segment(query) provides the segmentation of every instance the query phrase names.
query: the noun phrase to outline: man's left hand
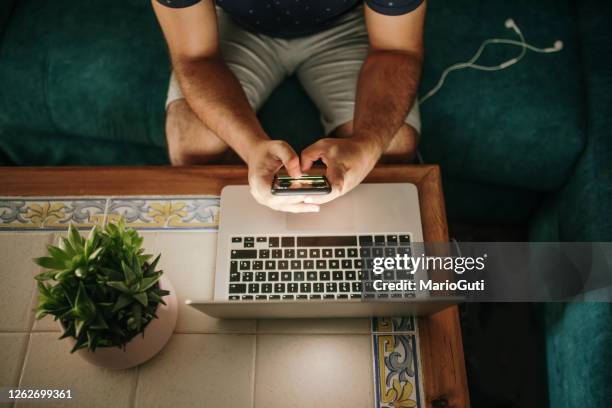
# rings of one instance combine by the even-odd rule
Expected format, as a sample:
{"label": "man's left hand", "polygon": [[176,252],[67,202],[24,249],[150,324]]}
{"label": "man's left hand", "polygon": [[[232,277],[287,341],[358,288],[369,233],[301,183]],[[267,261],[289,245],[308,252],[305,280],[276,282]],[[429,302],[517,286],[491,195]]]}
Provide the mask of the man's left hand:
{"label": "man's left hand", "polygon": [[303,172],[308,171],[319,158],[327,167],[326,176],[332,187],[331,193],[326,195],[315,195],[307,196],[304,201],[306,203],[323,204],[345,194],[361,183],[375,165],[382,153],[382,149],[377,143],[370,139],[353,137],[354,138],[323,138],[301,152],[301,168]]}

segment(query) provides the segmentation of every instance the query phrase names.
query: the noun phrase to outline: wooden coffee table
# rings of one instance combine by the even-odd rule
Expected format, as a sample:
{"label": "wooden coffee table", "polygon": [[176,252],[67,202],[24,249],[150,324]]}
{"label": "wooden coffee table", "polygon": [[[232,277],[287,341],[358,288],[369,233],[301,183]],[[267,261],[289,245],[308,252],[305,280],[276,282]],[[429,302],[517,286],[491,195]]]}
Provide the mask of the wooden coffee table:
{"label": "wooden coffee table", "polygon": [[[174,195],[219,195],[223,186],[230,184],[247,184],[247,169],[239,166],[206,166],[201,167],[79,167],[39,168],[0,168],[0,196],[93,196]],[[426,407],[469,407],[469,400],[460,326],[457,307],[451,307],[435,315],[419,319],[418,323],[422,379]],[[365,181],[370,183],[385,182],[410,182],[418,186],[424,237],[425,242],[448,242],[448,234],[439,167],[431,165],[382,165],[375,168]]]}

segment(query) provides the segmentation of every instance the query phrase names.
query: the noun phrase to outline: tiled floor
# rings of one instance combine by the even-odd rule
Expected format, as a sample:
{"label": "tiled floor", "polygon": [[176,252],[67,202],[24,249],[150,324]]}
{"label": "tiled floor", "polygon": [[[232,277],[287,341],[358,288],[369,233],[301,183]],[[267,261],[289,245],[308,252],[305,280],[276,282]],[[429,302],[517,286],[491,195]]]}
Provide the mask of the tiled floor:
{"label": "tiled floor", "polygon": [[[209,317],[184,304],[184,299],[212,297],[212,282],[216,245],[217,201],[213,197],[198,198],[78,199],[43,200],[18,200],[0,199],[0,278],[3,283],[0,288],[0,387],[43,388],[72,388],[74,399],[65,406],[162,407],[254,407],[258,408],[331,406],[338,407],[404,407],[421,406],[416,329],[414,319],[333,319],[327,320],[223,321]],[[30,259],[43,254],[46,244],[56,241],[70,221],[85,228],[115,219],[118,213],[140,230],[148,253],[162,253],[160,265],[173,284],[179,299],[179,315],[175,333],[163,351],[150,361],[137,368],[123,371],[110,371],[91,366],[79,357],[70,354],[66,341],[58,341],[59,327],[49,319],[34,322],[32,309],[36,303],[36,292],[33,277],[40,270]],[[21,402],[14,406],[40,406]],[[53,403],[44,406],[64,406]]]}

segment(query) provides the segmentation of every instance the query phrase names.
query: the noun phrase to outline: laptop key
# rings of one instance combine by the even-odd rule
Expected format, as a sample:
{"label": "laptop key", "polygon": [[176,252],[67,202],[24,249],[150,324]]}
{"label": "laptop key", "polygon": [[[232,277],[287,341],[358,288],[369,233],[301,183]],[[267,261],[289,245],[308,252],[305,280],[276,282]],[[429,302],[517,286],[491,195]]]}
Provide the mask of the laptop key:
{"label": "laptop key", "polygon": [[295,258],[295,250],[293,249],[285,249],[284,252],[284,258],[286,258],[290,259]]}
{"label": "laptop key", "polygon": [[309,297],[309,299],[321,299],[321,295],[315,294],[311,294]]}
{"label": "laptop key", "polygon": [[348,282],[341,282],[339,285],[339,291],[342,292],[350,292],[351,290],[350,283]]}
{"label": "laptop key", "polygon": [[291,281],[291,272],[281,272],[281,280],[284,281]]}
{"label": "laptop key", "polygon": [[295,271],[294,274],[294,280],[297,281],[303,281],[304,279],[304,272],[300,271]]}
{"label": "laptop key", "polygon": [[303,263],[303,269],[307,269],[309,270],[314,269],[314,261],[312,260],[304,260]]}
{"label": "laptop key", "polygon": [[272,258],[276,259],[281,258],[282,258],[282,250],[280,249],[273,249],[272,252]]}
{"label": "laptop key", "polygon": [[346,253],[344,248],[336,248],[334,252],[334,256],[337,258],[341,258],[345,257]]}
{"label": "laptop key", "polygon": [[319,258],[320,256],[320,249],[316,248],[314,249],[310,249],[309,254],[311,259],[312,258]]}
{"label": "laptop key", "polygon": [[350,269],[353,267],[352,264],[352,260],[348,259],[343,259],[341,262],[342,269]]}
{"label": "laptop key", "polygon": [[250,261],[240,261],[239,266],[240,271],[252,269],[251,268],[251,266]]}
{"label": "laptop key", "polygon": [[363,260],[361,259],[355,259],[354,262],[354,267],[357,269],[363,268]]}
{"label": "laptop key", "polygon": [[337,283],[335,282],[330,282],[326,283],[326,292],[337,292]]}
{"label": "laptop key", "polygon": [[278,281],[279,279],[279,272],[268,272],[268,281]]}
{"label": "laptop key", "polygon": [[236,295],[231,295],[230,297],[229,295],[229,300],[240,300],[240,296]]}
{"label": "laptop key", "polygon": [[302,268],[302,264],[301,260],[292,260],[290,263],[291,270],[292,269],[300,269]]}
{"label": "laptop key", "polygon": [[400,245],[404,246],[409,244],[410,243],[410,239],[409,235],[400,235],[399,237],[399,241]]}
{"label": "laptop key", "polygon": [[269,300],[279,300],[281,299],[280,295],[270,295],[269,298]]}
{"label": "laptop key", "polygon": [[313,291],[319,293],[320,293],[324,292],[325,286],[325,285],[326,284],[318,282],[320,283],[314,283],[313,286]]}
{"label": "laptop key", "polygon": [[327,267],[327,261],[325,260],[316,260],[316,268],[319,269],[326,269]]}
{"label": "laptop key", "polygon": [[257,272],[255,275],[255,281],[262,282],[262,281],[266,281],[266,273],[264,272]]}
{"label": "laptop key", "polygon": [[351,270],[347,270],[349,271],[345,271],[346,279],[346,280],[350,280],[352,281],[356,280],[356,275],[355,271]]}
{"label": "laptop key", "polygon": [[373,245],[373,241],[371,236],[360,236],[359,239],[359,245],[362,246],[371,246]]}
{"label": "laptop key", "polygon": [[333,294],[325,294],[323,297],[323,299],[335,299],[335,295]]}
{"label": "laptop key", "polygon": [[346,294],[338,294],[337,297],[337,299],[348,299],[348,295]]}
{"label": "laptop key", "polygon": [[359,255],[357,248],[348,248],[347,251],[347,257],[352,258],[354,258],[358,257],[358,253]]}
{"label": "laptop key", "polygon": [[242,237],[232,237],[231,240],[232,243],[238,243],[242,242]]}
{"label": "laptop key", "polygon": [[328,262],[330,270],[331,269],[338,269],[340,266],[339,260],[333,259]]}
{"label": "laptop key", "polygon": [[397,245],[398,241],[398,239],[397,235],[388,235],[387,238],[387,245]]}
{"label": "laptop key", "polygon": [[268,247],[271,248],[275,248],[279,247],[279,238],[277,237],[269,237],[268,242]]}
{"label": "laptop key", "polygon": [[272,260],[269,260],[265,261],[265,269],[268,270],[272,270],[276,269],[276,261]]}
{"label": "laptop key", "polygon": [[255,298],[257,300],[266,300],[268,299],[267,295],[256,295]]}
{"label": "laptop key", "polygon": [[360,282],[354,282],[350,285],[352,286],[352,291],[355,292],[361,292],[362,290],[362,283]]}
{"label": "laptop key", "polygon": [[278,261],[278,269],[280,270],[284,270],[289,269],[289,262],[286,260],[280,260],[282,261]]}
{"label": "laptop key", "polygon": [[259,284],[257,283],[252,283],[248,285],[248,293],[258,293],[259,291]]}
{"label": "laptop key", "polygon": [[284,300],[294,300],[294,295],[283,295],[282,298]]}
{"label": "laptop key", "polygon": [[263,249],[259,250],[259,258],[262,259],[269,259],[270,257],[270,250],[266,249]]}
{"label": "laptop key", "polygon": [[297,295],[296,298],[298,300],[304,300],[308,299],[308,296],[306,295],[299,294],[301,295]]}
{"label": "laptop key", "polygon": [[231,272],[230,275],[230,282],[236,282],[240,281],[240,274],[237,272]]}
{"label": "laptop key", "polygon": [[254,248],[254,242],[244,242],[244,248]]}
{"label": "laptop key", "polygon": [[385,250],[385,256],[388,257],[395,257],[396,253],[396,248],[394,247],[386,247]]}
{"label": "laptop key", "polygon": [[368,258],[372,255],[371,254],[370,248],[360,248],[360,257],[363,258]]}
{"label": "laptop key", "polygon": [[331,249],[327,248],[326,248],[322,250],[322,257],[325,258],[329,258],[333,257],[333,251]]}
{"label": "laptop key", "polygon": [[287,291],[290,293],[296,293],[299,291],[299,287],[298,283],[291,283],[287,284]]}
{"label": "laptop key", "polygon": [[254,237],[245,237],[244,240],[244,242],[254,242]]}
{"label": "laptop key", "polygon": [[242,281],[245,282],[249,282],[253,281],[253,272],[243,272],[242,277]]}
{"label": "laptop key", "polygon": [[231,261],[230,264],[230,273],[239,271],[238,270],[238,261]]}
{"label": "laptop key", "polygon": [[312,287],[311,283],[301,283],[300,286],[300,292],[304,293],[308,293],[312,292]]}
{"label": "laptop key", "polygon": [[307,258],[308,254],[306,249],[301,248],[297,250],[297,257],[300,258]]}
{"label": "laptop key", "polygon": [[320,270],[319,275],[320,280],[325,281],[331,280],[330,279],[330,272],[328,271],[321,271]]}
{"label": "laptop key", "polygon": [[295,238],[293,237],[281,237],[281,246],[284,247],[294,247],[295,245]]}
{"label": "laptop key", "polygon": [[361,299],[361,295],[359,294],[354,293],[350,295],[350,298],[353,299]]}
{"label": "laptop key", "polygon": [[384,249],[380,247],[375,247],[374,249],[373,247],[372,256],[375,257],[383,257],[384,255]]}
{"label": "laptop key", "polygon": [[238,283],[236,284],[230,284],[229,287],[229,293],[232,294],[237,294],[246,293],[247,285],[245,284]]}
{"label": "laptop key", "polygon": [[259,261],[253,261],[252,265],[252,269],[255,270],[263,270],[263,261]]}
{"label": "laptop key", "polygon": [[243,250],[231,250],[231,259],[253,259],[257,257],[257,250],[251,249],[253,250],[247,250],[241,249]]}
{"label": "laptop key", "polygon": [[297,247],[327,247],[334,246],[353,246],[357,245],[357,240],[355,236],[301,236],[297,238]]}
{"label": "laptop key", "polygon": [[256,242],[265,242],[267,241],[267,237],[257,237],[256,240]]}
{"label": "laptop key", "polygon": [[384,246],[385,244],[385,236],[383,235],[378,235],[374,236],[374,242],[375,246]]}
{"label": "laptop key", "polygon": [[273,285],[270,283],[265,283],[261,285],[261,292],[264,293],[272,293]]}
{"label": "laptop key", "polygon": [[343,271],[332,271],[332,278],[334,281],[338,281],[343,280]]}
{"label": "laptop key", "polygon": [[307,272],[306,277],[308,281],[316,281],[317,279],[317,272],[315,271],[309,271],[311,272]]}
{"label": "laptop key", "polygon": [[275,283],[274,286],[274,292],[277,293],[284,293],[285,291],[285,284],[283,283]]}

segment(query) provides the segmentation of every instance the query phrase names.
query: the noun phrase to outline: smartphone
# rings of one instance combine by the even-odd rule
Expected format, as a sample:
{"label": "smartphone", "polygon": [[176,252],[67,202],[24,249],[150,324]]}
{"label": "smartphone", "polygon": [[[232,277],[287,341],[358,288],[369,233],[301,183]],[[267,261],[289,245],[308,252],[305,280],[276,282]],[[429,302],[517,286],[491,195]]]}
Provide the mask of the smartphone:
{"label": "smartphone", "polygon": [[287,176],[275,176],[271,189],[272,194],[277,195],[320,195],[329,194],[331,191],[331,187],[325,176],[312,176],[304,175],[299,178],[294,178]]}

